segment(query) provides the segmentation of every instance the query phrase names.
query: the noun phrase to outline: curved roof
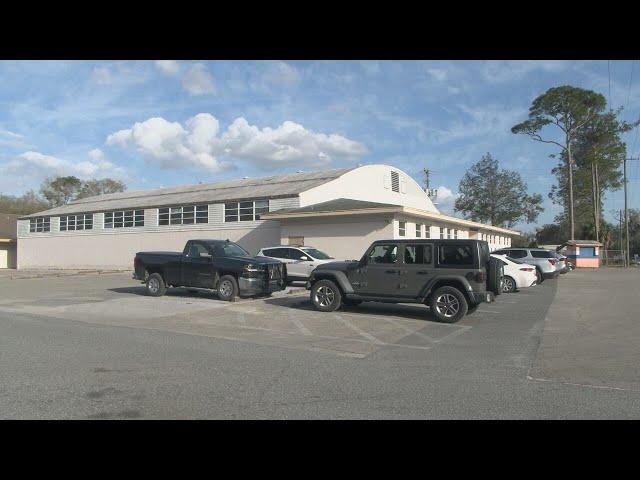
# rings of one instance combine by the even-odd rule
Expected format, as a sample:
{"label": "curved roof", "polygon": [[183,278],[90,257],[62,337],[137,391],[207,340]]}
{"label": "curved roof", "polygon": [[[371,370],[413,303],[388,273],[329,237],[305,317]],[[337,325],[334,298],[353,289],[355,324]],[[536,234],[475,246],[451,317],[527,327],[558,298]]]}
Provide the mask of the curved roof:
{"label": "curved roof", "polygon": [[59,207],[20,217],[25,218],[95,212],[123,209],[148,208],[190,204],[202,202],[207,203],[260,198],[276,198],[294,196],[306,190],[323,184],[335,179],[357,167],[312,172],[288,174],[258,178],[250,178],[211,183],[107,194],[80,199]]}

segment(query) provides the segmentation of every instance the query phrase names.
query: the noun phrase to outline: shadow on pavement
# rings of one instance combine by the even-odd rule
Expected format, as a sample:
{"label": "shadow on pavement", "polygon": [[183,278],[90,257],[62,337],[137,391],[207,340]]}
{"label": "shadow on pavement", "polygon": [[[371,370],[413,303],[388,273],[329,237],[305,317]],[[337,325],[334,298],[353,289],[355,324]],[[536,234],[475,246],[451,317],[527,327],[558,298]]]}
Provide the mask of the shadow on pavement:
{"label": "shadow on pavement", "polygon": [[[364,302],[357,306],[343,306],[336,313],[342,312],[354,314],[388,316],[439,323],[425,305],[397,304],[374,302]],[[317,311],[307,296],[298,296],[293,298],[289,297],[266,298],[265,303],[289,308],[302,311]]]}
{"label": "shadow on pavement", "polygon": [[[184,288],[169,288],[165,294],[165,296],[174,297],[201,297],[208,298],[208,297],[217,299],[216,294],[205,291],[197,291],[191,292]],[[120,287],[108,289],[110,291],[117,293],[128,294],[133,295],[148,296],[146,290],[146,286],[133,286],[129,287]]]}

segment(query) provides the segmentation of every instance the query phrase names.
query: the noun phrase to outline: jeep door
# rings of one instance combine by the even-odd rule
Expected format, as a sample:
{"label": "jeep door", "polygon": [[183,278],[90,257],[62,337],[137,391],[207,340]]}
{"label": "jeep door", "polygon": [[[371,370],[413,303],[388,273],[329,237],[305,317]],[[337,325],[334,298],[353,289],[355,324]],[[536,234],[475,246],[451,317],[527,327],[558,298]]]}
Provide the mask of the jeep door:
{"label": "jeep door", "polygon": [[401,264],[398,255],[400,248],[399,243],[389,242],[374,245],[367,253],[367,262],[358,275],[360,284],[358,291],[365,295],[386,296],[397,296],[400,279]]}
{"label": "jeep door", "polygon": [[402,257],[403,263],[402,262],[400,281],[398,295],[413,298],[418,297],[426,284],[434,275],[433,252],[433,243],[412,243],[404,245]]}

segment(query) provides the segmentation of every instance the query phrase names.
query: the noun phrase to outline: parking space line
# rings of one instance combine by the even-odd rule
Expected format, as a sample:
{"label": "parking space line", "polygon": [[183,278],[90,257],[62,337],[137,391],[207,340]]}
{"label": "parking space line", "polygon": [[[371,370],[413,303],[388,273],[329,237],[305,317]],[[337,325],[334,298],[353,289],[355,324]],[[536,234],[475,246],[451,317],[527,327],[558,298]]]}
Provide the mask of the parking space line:
{"label": "parking space line", "polygon": [[298,329],[302,334],[306,336],[310,336],[314,334],[299,320],[299,319],[294,316],[293,312],[289,311],[288,314],[289,319]]}
{"label": "parking space line", "polygon": [[488,310],[477,310],[478,313],[489,313],[500,314],[504,313],[504,312]]}
{"label": "parking space line", "polygon": [[435,342],[433,343],[440,343],[446,340],[448,340],[464,333],[473,327],[469,326],[458,326],[459,330],[453,332],[443,337],[433,341]]}
{"label": "parking space line", "polygon": [[409,334],[414,334],[423,338],[433,343],[434,339],[427,335],[419,331],[413,330],[406,326],[390,318],[380,317],[381,318],[391,324],[403,330]]}
{"label": "parking space line", "polygon": [[343,318],[337,314],[333,314],[334,318],[341,322],[343,325],[357,333],[363,337],[368,339],[372,343],[380,345],[384,345],[385,343],[375,337],[367,332],[361,329],[347,320]]}

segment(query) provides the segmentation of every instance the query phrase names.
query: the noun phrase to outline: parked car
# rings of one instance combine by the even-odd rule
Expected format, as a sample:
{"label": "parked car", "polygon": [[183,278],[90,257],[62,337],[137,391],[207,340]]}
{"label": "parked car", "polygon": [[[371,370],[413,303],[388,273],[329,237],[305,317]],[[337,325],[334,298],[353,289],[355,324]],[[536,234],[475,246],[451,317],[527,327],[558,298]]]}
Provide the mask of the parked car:
{"label": "parked car", "polygon": [[307,283],[311,301],[317,310],[327,312],[337,310],[343,305],[353,306],[365,301],[374,301],[392,303],[422,303],[429,306],[434,316],[442,322],[453,323],[475,310],[480,303],[493,301],[496,295],[501,294],[503,267],[499,260],[490,257],[488,242],[478,240],[431,240],[425,239],[399,240],[376,240],[365,252],[359,261],[330,262],[319,265],[312,272]]}
{"label": "parked car", "polygon": [[239,245],[228,240],[188,240],[182,252],[138,252],[135,257],[133,278],[146,283],[147,293],[152,296],[163,296],[168,287],[186,287],[215,290],[221,300],[232,301],[237,296],[249,296],[266,294],[286,288],[286,265],[275,259],[252,256]]}
{"label": "parked car", "polygon": [[311,273],[318,265],[334,261],[334,258],[319,250],[310,246],[294,246],[289,245],[285,246],[266,247],[261,249],[256,256],[261,256],[278,259],[287,265],[287,281],[306,281]]}
{"label": "parked car", "polygon": [[557,251],[552,251],[552,252],[558,260],[556,264],[556,269],[560,274],[564,274],[571,270],[567,264],[567,262],[568,258]]}
{"label": "parked car", "polygon": [[491,254],[491,256],[500,260],[503,262],[504,274],[502,286],[503,286],[502,291],[505,293],[511,293],[523,288],[527,288],[537,284],[536,268],[532,265],[527,264],[511,258],[505,255]]}
{"label": "parked car", "polygon": [[555,278],[560,274],[556,269],[556,264],[558,260],[553,252],[549,250],[538,248],[507,248],[494,251],[492,253],[500,255],[506,255],[512,258],[535,266],[537,275],[537,284],[541,283],[546,279]]}

